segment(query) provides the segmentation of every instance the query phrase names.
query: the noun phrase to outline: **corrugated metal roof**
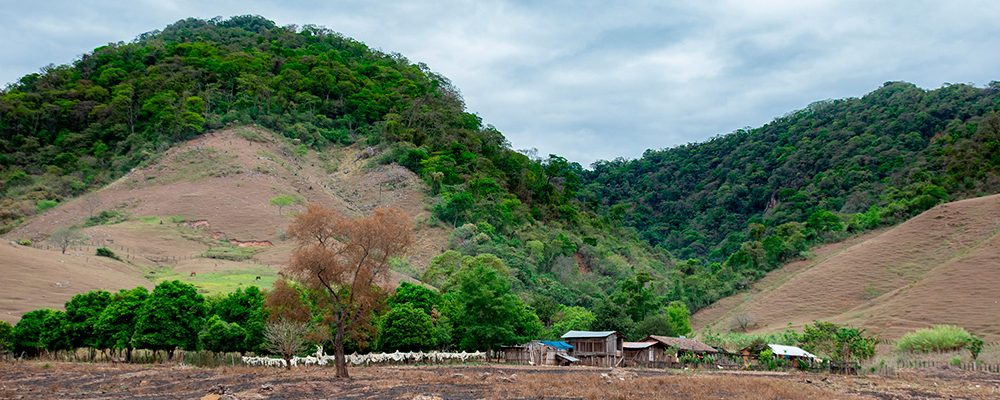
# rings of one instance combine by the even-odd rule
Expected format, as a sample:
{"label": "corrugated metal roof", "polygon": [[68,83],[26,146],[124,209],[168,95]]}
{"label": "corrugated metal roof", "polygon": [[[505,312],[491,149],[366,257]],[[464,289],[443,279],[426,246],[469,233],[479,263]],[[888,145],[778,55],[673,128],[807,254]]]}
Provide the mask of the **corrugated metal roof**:
{"label": "corrugated metal roof", "polygon": [[575,347],[563,341],[539,341],[543,344],[560,350],[571,350]]}
{"label": "corrugated metal roof", "polygon": [[628,349],[644,349],[652,346],[656,344],[656,342],[649,341],[651,342],[623,342],[623,348]]}
{"label": "corrugated metal roof", "polygon": [[616,331],[580,331],[572,330],[561,336],[561,338],[566,339],[589,338],[604,338],[616,333]]}
{"label": "corrugated metal roof", "polygon": [[579,362],[580,360],[574,357],[567,354],[562,353],[558,353],[557,352],[556,357],[561,358],[567,361],[572,363]]}
{"label": "corrugated metal roof", "polygon": [[687,338],[670,337],[664,336],[650,335],[644,340],[649,341],[657,341],[666,345],[682,350],[694,352],[717,353],[718,351],[710,346],[693,339]]}
{"label": "corrugated metal roof", "polygon": [[817,358],[816,356],[798,347],[792,346],[783,345],[775,344],[768,344],[774,355],[796,357]]}

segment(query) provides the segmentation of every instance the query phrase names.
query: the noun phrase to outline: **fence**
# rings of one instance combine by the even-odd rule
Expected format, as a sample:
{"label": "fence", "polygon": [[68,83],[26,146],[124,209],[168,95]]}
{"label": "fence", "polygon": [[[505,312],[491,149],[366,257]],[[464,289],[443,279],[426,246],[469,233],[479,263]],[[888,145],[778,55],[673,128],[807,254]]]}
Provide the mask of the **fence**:
{"label": "fence", "polygon": [[900,370],[917,369],[951,368],[977,372],[994,373],[1000,374],[1000,364],[994,363],[968,362],[954,363],[942,361],[926,360],[897,360],[895,364],[887,363],[881,363],[878,365],[861,368],[861,373],[893,377],[897,376]]}
{"label": "fence", "polygon": [[74,350],[65,350],[45,352],[37,356],[37,360],[46,361],[69,362],[110,363],[157,364],[170,362],[187,364],[202,367],[215,367],[229,365],[243,365],[242,354],[234,352],[188,351],[178,350],[171,352],[164,350],[135,349],[130,352],[124,349],[108,349],[100,350],[89,348],[79,348]]}
{"label": "fence", "polygon": [[[190,255],[173,256],[155,255],[144,254],[139,250],[125,246],[111,243],[105,244],[96,243],[92,241],[67,247],[67,255],[83,255],[88,257],[95,256],[96,249],[102,247],[107,248],[115,252],[121,259],[129,261],[140,259],[146,260],[156,264],[162,264],[175,263],[179,261],[196,259],[209,260],[212,258],[203,257],[201,253]],[[36,249],[51,251],[61,251],[61,247],[43,243],[35,243],[30,246]],[[263,262],[252,256],[244,261],[261,265],[272,265]]]}

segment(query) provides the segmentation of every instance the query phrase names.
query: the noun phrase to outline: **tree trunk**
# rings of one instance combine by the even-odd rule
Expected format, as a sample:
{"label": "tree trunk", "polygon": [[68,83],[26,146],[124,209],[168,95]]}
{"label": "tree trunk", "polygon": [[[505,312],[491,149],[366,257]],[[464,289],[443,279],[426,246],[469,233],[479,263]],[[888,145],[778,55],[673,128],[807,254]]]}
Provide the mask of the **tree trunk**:
{"label": "tree trunk", "polygon": [[285,355],[284,358],[285,362],[286,370],[290,370],[291,368],[291,356],[289,355]]}
{"label": "tree trunk", "polygon": [[344,351],[344,330],[343,321],[337,321],[337,325],[334,344],[335,349],[336,377],[343,378],[349,378]]}

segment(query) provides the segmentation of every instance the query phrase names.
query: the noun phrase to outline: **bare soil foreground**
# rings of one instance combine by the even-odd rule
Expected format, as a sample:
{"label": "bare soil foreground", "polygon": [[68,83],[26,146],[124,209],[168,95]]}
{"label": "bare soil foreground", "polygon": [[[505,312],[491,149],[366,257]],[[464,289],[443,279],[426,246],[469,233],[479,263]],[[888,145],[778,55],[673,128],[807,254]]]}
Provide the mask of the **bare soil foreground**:
{"label": "bare soil foreground", "polygon": [[846,399],[856,398],[877,399],[1000,399],[1000,375],[945,369],[931,369],[907,372],[893,378],[848,376],[801,373],[754,373],[750,372],[618,370],[578,367],[571,368],[472,366],[418,366],[353,368],[351,380],[334,379],[332,369],[320,368],[286,370],[239,367],[207,369],[173,365],[126,365],[21,362],[0,364],[0,399],[121,399],[170,399],[181,398],[204,399],[507,399]]}

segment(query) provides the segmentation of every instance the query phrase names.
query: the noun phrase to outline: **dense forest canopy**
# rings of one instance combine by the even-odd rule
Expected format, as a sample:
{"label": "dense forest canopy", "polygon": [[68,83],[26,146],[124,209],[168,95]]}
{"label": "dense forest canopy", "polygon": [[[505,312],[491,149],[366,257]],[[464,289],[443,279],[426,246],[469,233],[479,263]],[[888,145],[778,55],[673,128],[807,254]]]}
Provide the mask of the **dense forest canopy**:
{"label": "dense forest canopy", "polygon": [[1000,178],[1000,86],[949,85],[928,91],[907,83],[892,82],[861,98],[820,102],[755,129],[741,130],[700,143],[647,152],[640,159],[597,162],[591,171],[554,154],[538,160],[512,150],[502,134],[465,108],[458,90],[444,77],[397,54],[386,54],[323,27],[278,26],[263,17],[243,16],[222,20],[186,19],[128,42],[104,45],[69,65],[49,66],[0,90],[0,232],[10,231],[26,217],[105,184],[152,159],[173,144],[231,124],[258,124],[286,136],[303,150],[326,151],[350,144],[379,150],[374,162],[397,163],[413,171],[427,183],[435,222],[454,228],[448,250],[433,260],[422,278],[441,288],[471,265],[485,264],[498,271],[537,314],[547,333],[558,327],[616,329],[635,335],[739,290],[787,260],[807,255],[810,246],[855,232],[895,223],[943,201],[998,191]]}

